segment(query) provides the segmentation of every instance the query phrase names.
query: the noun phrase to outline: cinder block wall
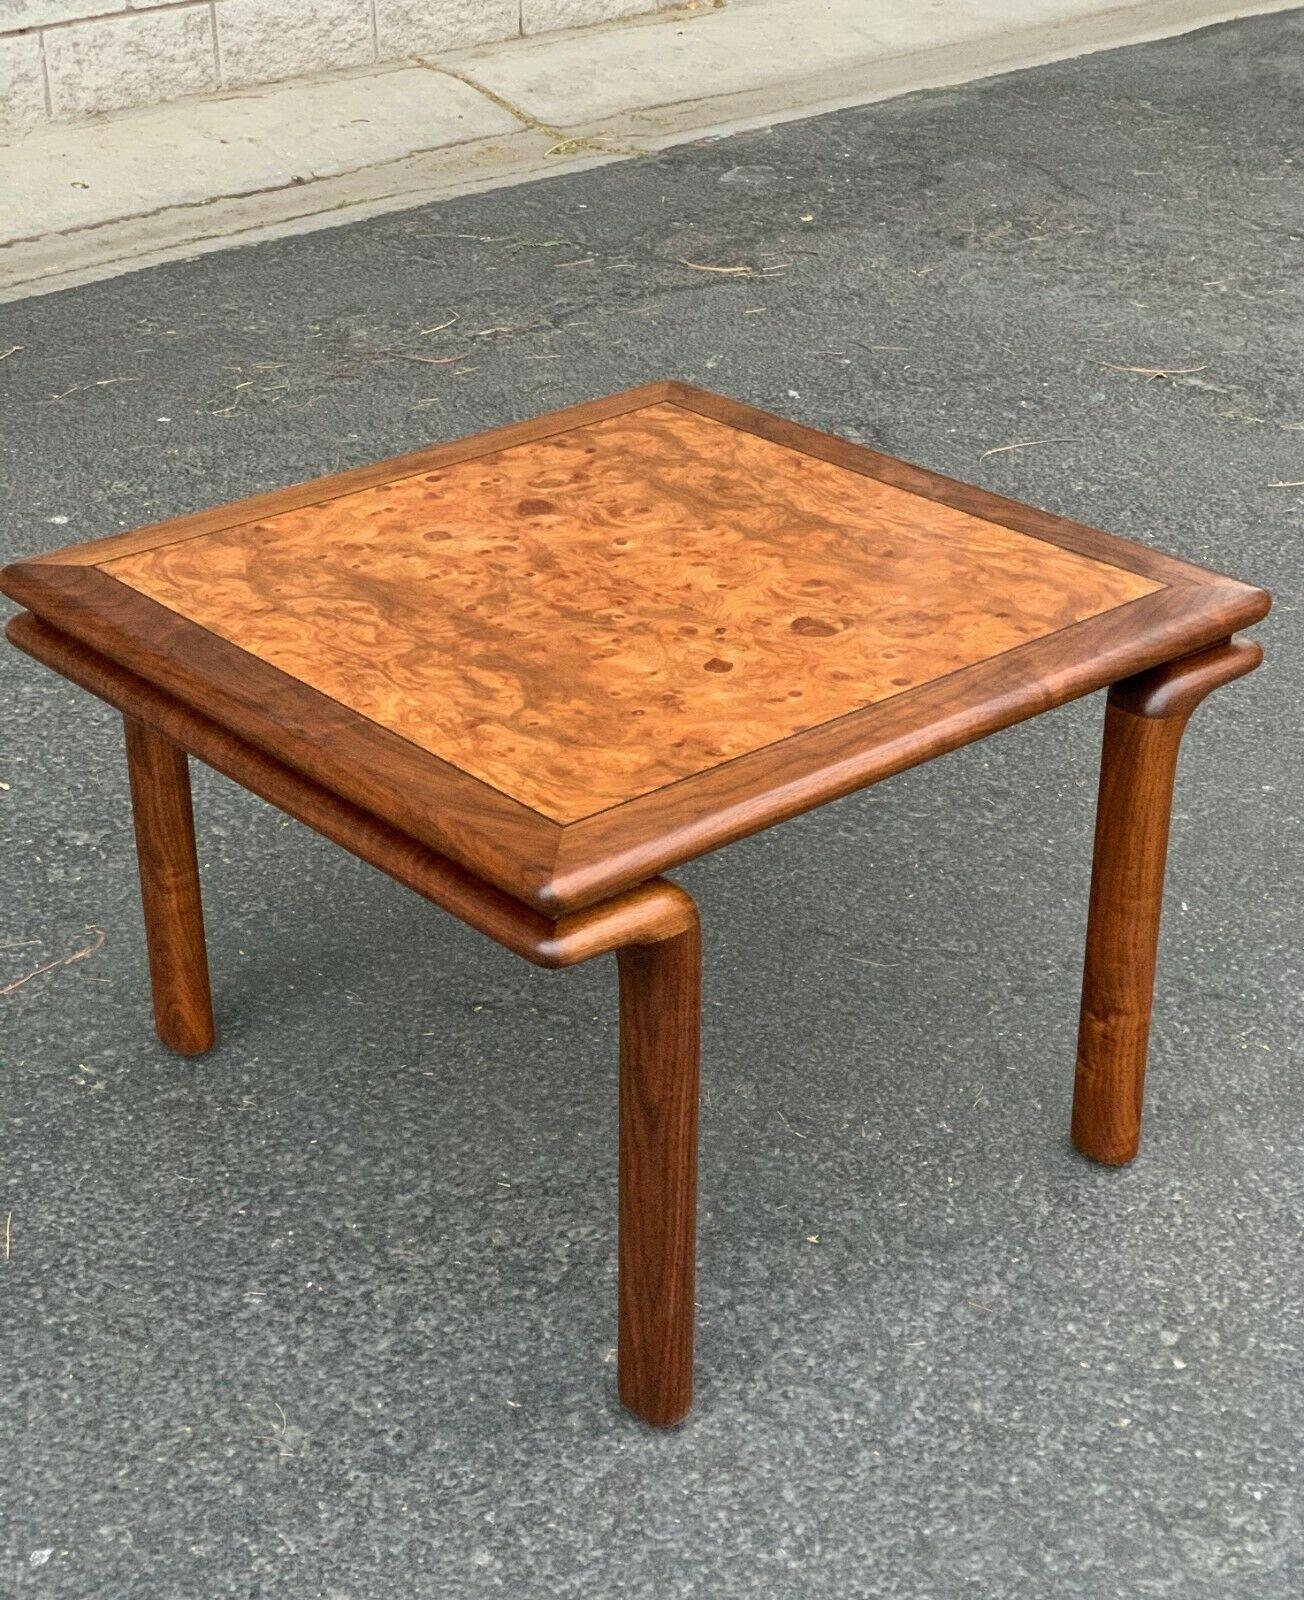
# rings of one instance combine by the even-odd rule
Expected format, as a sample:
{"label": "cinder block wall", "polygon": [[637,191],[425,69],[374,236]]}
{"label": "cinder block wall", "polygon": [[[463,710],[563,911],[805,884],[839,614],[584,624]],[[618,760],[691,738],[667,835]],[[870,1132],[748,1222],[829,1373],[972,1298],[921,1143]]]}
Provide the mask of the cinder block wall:
{"label": "cinder block wall", "polygon": [[144,105],[217,88],[247,86],[334,69],[440,53],[474,44],[598,22],[661,9],[677,0],[0,0],[0,128],[14,131],[122,107]]}

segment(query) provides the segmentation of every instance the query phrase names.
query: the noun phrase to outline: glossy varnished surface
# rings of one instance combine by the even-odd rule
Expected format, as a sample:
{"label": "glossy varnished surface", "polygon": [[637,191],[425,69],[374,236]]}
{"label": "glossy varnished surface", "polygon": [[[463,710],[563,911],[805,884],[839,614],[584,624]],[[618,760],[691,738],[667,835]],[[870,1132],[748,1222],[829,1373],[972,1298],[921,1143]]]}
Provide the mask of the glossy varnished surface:
{"label": "glossy varnished surface", "polygon": [[652,944],[626,946],[618,952],[620,1000],[618,1382],[622,1402],[647,1422],[664,1427],[684,1418],[692,1402],[697,1161],[701,1006],[701,936],[695,920],[675,936]]}
{"label": "glossy varnished surface", "polygon": [[105,562],[107,574],[551,819],[571,823],[1154,592],[1156,582],[663,402],[465,462]]}
{"label": "glossy varnished surface", "polygon": [[187,757],[186,751],[146,724],[130,716],[123,719],[156,1028],[162,1043],[182,1054],[198,1054],[212,1047],[214,1028]]}
{"label": "glossy varnished surface", "polygon": [[696,910],[688,894],[666,880],[652,879],[595,907],[553,920],[495,889],[372,814],[351,805],[84,646],[28,614],[10,621],[5,632],[14,645],[124,713],[147,931],[160,1035],[169,1046],[189,1054],[212,1043],[212,1024],[186,751],[530,962],[548,969],[572,966],[611,950],[670,939],[696,923]]}
{"label": "glossy varnished surface", "polygon": [[1091,1158],[1113,1166],[1132,1160],[1138,1149],[1172,799],[1179,748],[1188,718],[1210,692],[1257,668],[1263,653],[1253,640],[1235,639],[1115,685],[1107,699],[1082,995],[1072,1125],[1073,1144]]}
{"label": "glossy varnished surface", "polygon": [[323,805],[406,838],[553,920],[589,907],[692,857],[1088,693],[1215,644],[1267,612],[1267,594],[1212,571],[704,391],[669,381],[154,526],[71,547],[0,571],[0,589],[93,658],[96,682],[115,667],[178,714],[192,712],[248,755],[307,780]]}

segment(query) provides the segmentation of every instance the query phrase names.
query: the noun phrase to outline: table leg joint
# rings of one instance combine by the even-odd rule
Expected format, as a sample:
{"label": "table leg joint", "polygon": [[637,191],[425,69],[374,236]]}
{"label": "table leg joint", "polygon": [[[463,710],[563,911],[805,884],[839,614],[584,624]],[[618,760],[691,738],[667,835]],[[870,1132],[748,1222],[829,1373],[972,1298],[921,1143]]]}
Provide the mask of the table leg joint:
{"label": "table leg joint", "polygon": [[1109,692],[1106,710],[1079,1031],[1071,1136],[1077,1150],[1106,1165],[1130,1162],[1139,1148],[1145,1075],[1172,800],[1179,747],[1189,716],[1210,692],[1256,668],[1263,655],[1257,643],[1234,638],[1116,684]]}

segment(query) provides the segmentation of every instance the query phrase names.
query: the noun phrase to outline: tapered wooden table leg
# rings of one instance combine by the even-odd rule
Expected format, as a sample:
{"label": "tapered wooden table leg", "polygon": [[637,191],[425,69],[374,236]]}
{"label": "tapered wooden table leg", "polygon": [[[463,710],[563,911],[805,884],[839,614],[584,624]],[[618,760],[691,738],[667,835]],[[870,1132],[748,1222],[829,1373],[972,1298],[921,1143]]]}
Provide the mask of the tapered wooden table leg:
{"label": "tapered wooden table leg", "polygon": [[1235,639],[1115,685],[1107,699],[1071,1134],[1076,1149],[1102,1163],[1117,1165],[1130,1161],[1138,1151],[1155,969],[1175,771],[1181,738],[1191,713],[1211,690],[1257,667],[1263,653],[1255,643]]}
{"label": "tapered wooden table leg", "polygon": [[665,1427],[682,1419],[691,1407],[692,1393],[701,968],[700,930],[695,920],[688,929],[658,943],[624,948],[618,952],[620,984],[619,1286],[618,1383],[622,1402],[644,1421]]}
{"label": "tapered wooden table leg", "polygon": [[177,745],[131,717],[124,717],[127,754],[156,1029],[161,1040],[171,1049],[184,1054],[200,1053],[212,1046],[214,1033],[187,756]]}

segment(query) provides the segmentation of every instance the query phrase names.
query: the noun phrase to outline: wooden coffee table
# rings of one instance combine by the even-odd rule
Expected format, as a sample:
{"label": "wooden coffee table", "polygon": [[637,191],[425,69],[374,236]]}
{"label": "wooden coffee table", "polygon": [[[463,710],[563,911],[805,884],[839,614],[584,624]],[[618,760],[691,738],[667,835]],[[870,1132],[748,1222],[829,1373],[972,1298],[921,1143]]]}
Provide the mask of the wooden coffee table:
{"label": "wooden coffee table", "polygon": [[157,1031],[174,1051],[205,1051],[213,1032],[187,763],[190,752],[533,963],[560,968],[615,950],[620,974],[619,1395],[655,1425],[682,1419],[691,1401],[700,977],[699,923],[693,900],[659,874],[683,861],[1104,686],[1109,686],[1072,1129],[1076,1147],[1103,1163],[1124,1163],[1136,1153],[1171,797],[1180,734],[1202,697],[1259,664],[1259,646],[1230,637],[1269,609],[1261,590],[679,383],[661,383],[471,438],[8,567],[1,586],[26,609],[7,629],[14,644],[123,711]]}

